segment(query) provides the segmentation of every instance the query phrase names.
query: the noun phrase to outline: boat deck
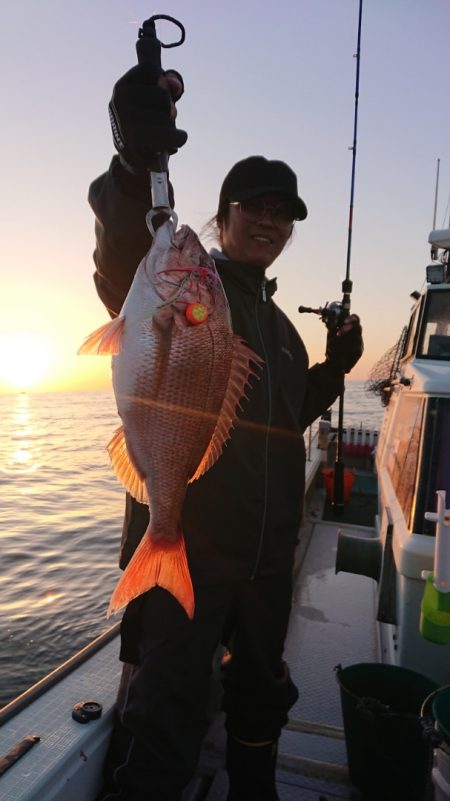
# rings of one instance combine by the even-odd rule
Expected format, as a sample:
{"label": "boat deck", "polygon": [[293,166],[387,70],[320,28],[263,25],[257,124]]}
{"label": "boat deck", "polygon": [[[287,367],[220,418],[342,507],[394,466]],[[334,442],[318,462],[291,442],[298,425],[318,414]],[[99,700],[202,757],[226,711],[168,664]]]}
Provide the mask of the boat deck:
{"label": "boat deck", "polygon": [[[338,529],[371,536],[372,529],[322,519],[326,499],[324,489],[315,489],[312,481],[309,491],[308,508],[301,531],[295,575],[293,606],[285,655],[300,694],[280,741],[277,780],[280,801],[330,801],[335,798],[361,801],[361,797],[348,781],[345,744],[340,705],[340,693],[334,670],[339,662],[344,667],[358,662],[379,661],[379,645],[374,624],[376,583],[371,579],[347,573],[334,574]],[[116,637],[76,670],[65,677],[43,695],[5,723],[0,733],[0,757],[27,735],[38,735],[41,741],[0,778],[1,801],[80,801],[94,801],[99,784],[99,768],[108,742],[111,717],[119,675],[118,642]],[[224,767],[225,736],[222,721],[219,715],[206,739],[197,776],[185,793],[184,801],[224,801],[227,795],[227,779]],[[101,702],[103,706],[103,717],[83,725],[71,719],[72,706],[81,699]]]}

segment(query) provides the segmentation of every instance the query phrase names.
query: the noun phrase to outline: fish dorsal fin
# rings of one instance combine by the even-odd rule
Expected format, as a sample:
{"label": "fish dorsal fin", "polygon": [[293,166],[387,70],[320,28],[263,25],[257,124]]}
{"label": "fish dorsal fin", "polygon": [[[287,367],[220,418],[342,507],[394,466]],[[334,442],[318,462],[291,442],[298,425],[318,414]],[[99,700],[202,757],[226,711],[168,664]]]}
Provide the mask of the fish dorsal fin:
{"label": "fish dorsal fin", "polygon": [[119,353],[121,349],[121,340],[125,317],[118,317],[100,327],[88,336],[78,351],[78,355],[115,355]]}
{"label": "fish dorsal fin", "polygon": [[115,432],[107,448],[115,475],[129,493],[140,503],[149,504],[149,499],[145,483],[143,479],[139,474],[131,461],[127,448],[125,439],[123,425],[115,431]]}
{"label": "fish dorsal fin", "polygon": [[259,368],[264,361],[237,336],[233,336],[233,352],[229,380],[220,412],[212,437],[199,465],[188,483],[190,483],[199,478],[209,470],[219,458],[227,441],[231,436],[231,431],[237,419],[237,412],[240,407],[240,402],[243,397],[248,398],[244,390],[249,384],[250,375],[259,376],[251,367],[250,362],[254,362]]}

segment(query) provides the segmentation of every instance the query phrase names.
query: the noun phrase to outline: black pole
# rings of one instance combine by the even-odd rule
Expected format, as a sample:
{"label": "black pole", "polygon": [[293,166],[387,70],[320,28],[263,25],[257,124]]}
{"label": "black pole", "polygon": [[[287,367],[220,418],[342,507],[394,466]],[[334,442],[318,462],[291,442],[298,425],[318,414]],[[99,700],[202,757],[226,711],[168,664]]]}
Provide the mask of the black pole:
{"label": "black pole", "polygon": [[[352,165],[347,248],[346,275],[342,285],[343,296],[342,305],[342,318],[344,321],[350,313],[352,282],[350,278],[351,248],[352,242],[354,198],[356,162],[359,92],[360,70],[360,58],[362,11],[363,0],[359,0],[359,9],[356,60],[356,72],[353,139],[352,152]],[[333,507],[335,514],[340,515],[344,513],[344,476],[343,443],[344,402],[345,382],[345,372],[342,372],[342,383],[339,398],[338,430],[336,457],[334,470]]]}

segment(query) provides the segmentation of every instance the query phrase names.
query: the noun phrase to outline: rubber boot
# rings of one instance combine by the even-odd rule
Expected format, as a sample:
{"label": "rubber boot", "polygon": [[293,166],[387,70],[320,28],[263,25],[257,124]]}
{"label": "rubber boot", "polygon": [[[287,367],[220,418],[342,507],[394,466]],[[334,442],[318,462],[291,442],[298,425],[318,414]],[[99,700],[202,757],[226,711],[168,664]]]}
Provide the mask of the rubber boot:
{"label": "rubber boot", "polygon": [[229,793],[226,801],[280,801],[276,790],[275,781],[275,776],[277,752],[277,741],[262,744],[244,743],[229,736],[227,743],[226,764],[229,780]]}

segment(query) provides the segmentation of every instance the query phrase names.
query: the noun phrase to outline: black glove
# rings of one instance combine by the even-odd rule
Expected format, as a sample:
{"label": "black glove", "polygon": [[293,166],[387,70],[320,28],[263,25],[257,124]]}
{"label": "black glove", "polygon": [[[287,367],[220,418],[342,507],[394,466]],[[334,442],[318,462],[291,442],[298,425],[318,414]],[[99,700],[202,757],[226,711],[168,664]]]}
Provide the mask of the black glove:
{"label": "black glove", "polygon": [[326,360],[333,366],[348,374],[360,358],[364,349],[362,334],[362,329],[358,316],[354,315],[350,318],[353,323],[351,330],[343,331],[340,329],[334,329],[328,332],[326,348]]}
{"label": "black glove", "polygon": [[[109,107],[109,111],[114,143],[123,163],[133,170],[142,171],[151,164],[156,153],[163,152],[173,154],[187,141],[187,132],[177,129],[171,115],[172,102],[179,99],[183,92],[173,99],[169,92],[156,84],[162,74],[151,65],[141,64],[129,70],[115,85]],[[183,81],[178,72],[169,69],[164,75],[175,76],[183,87]]]}

